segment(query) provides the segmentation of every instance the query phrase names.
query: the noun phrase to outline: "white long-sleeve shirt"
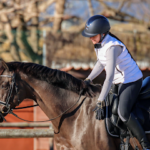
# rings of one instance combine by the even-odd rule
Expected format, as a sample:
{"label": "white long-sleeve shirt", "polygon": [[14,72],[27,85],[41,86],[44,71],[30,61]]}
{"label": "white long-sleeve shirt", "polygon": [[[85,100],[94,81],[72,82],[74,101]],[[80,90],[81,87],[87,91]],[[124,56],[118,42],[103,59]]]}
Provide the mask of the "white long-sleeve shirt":
{"label": "white long-sleeve shirt", "polygon": [[[103,100],[105,99],[107,95],[110,90],[114,76],[114,72],[115,70],[117,57],[121,54],[122,50],[122,47],[120,46],[114,46],[110,47],[107,51],[106,55],[107,59],[107,64],[105,68],[106,70],[106,79],[105,79],[101,93],[98,99],[99,100]],[[91,81],[95,78],[103,71],[104,67],[98,59],[97,62],[94,67],[92,71],[88,77]]]}

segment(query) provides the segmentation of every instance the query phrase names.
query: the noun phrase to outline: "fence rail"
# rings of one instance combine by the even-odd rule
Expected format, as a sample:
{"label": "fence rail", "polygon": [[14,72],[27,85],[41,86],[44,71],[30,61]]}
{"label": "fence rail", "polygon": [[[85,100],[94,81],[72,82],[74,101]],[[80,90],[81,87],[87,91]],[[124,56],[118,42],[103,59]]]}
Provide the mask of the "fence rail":
{"label": "fence rail", "polygon": [[54,136],[54,132],[53,129],[0,129],[0,138],[39,138],[39,137],[41,138],[52,137]]}
{"label": "fence rail", "polygon": [[51,127],[52,129],[52,124],[50,123],[29,123],[24,122],[20,123],[0,123],[0,127]]}

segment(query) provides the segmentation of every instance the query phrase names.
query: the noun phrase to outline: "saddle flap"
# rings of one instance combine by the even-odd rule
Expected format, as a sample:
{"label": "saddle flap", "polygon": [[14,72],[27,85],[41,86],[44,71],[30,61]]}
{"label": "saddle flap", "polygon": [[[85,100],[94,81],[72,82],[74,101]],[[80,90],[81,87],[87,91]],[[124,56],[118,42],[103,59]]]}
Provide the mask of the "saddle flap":
{"label": "saddle flap", "polygon": [[117,115],[118,115],[118,107],[119,101],[118,96],[114,96],[113,101],[112,110],[112,114]]}
{"label": "saddle flap", "polygon": [[146,77],[143,81],[142,86],[138,99],[142,100],[145,99],[150,99],[150,76],[148,77]]}

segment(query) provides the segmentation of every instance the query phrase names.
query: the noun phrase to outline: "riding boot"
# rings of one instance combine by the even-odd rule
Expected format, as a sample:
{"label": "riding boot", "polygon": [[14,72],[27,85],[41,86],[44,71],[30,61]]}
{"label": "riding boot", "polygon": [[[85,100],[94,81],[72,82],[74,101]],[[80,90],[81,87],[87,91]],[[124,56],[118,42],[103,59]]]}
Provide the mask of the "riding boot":
{"label": "riding boot", "polygon": [[129,118],[128,121],[125,122],[125,124],[127,127],[133,134],[138,140],[140,143],[143,149],[144,150],[150,150],[150,145],[149,141],[148,141],[144,131],[141,125],[137,119],[134,115],[135,114],[131,113]]}

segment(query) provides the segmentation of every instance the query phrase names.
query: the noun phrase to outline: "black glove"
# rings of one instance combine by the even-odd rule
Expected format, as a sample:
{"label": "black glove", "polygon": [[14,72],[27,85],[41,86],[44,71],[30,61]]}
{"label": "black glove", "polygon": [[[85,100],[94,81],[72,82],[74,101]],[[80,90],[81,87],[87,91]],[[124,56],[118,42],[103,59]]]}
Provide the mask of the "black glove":
{"label": "black glove", "polygon": [[93,111],[95,111],[96,115],[96,119],[97,119],[99,120],[104,119],[105,115],[104,117],[104,113],[105,101],[101,101],[100,103],[99,101]]}
{"label": "black glove", "polygon": [[91,84],[93,84],[93,83],[90,79],[86,78],[84,81],[87,85],[87,86]]}
{"label": "black glove", "polygon": [[88,97],[92,97],[90,98],[95,97],[95,94],[92,90],[92,85],[90,84],[93,84],[91,80],[87,78],[87,79],[84,80],[83,85],[83,95],[84,95]]}

